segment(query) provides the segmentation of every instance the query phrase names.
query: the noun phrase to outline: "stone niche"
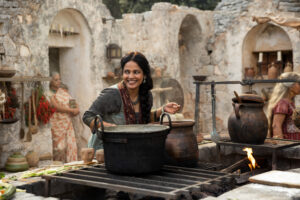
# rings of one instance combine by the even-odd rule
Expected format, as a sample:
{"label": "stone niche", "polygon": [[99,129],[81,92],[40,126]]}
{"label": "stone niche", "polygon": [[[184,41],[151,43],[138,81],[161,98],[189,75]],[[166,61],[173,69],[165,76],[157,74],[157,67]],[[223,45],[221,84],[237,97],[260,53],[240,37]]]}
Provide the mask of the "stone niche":
{"label": "stone niche", "polygon": [[[243,78],[258,79],[277,79],[280,75],[282,73],[287,70],[286,66],[293,63],[293,53],[292,44],[290,39],[287,33],[281,28],[272,24],[267,23],[258,25],[251,29],[246,36],[243,43],[242,54],[242,65],[243,63],[242,73],[244,74]],[[252,91],[263,96],[265,100],[267,100],[274,85],[272,82],[267,84],[257,84],[253,86]],[[277,70],[277,76],[268,76],[268,72],[272,64],[273,62]],[[250,74],[246,72],[251,68],[254,72]],[[245,87],[243,92],[249,92],[247,87]]]}
{"label": "stone niche", "polygon": [[190,76],[196,74],[197,67],[202,66],[201,59],[199,59],[199,54],[202,55],[200,51],[202,44],[202,32],[201,28],[197,19],[194,15],[187,15],[183,20],[180,27],[178,35],[179,58],[180,62],[180,77],[182,86],[184,93],[184,106],[183,113],[186,118],[193,118],[194,112],[194,108],[188,106],[190,105],[194,105],[193,98],[191,98],[191,94],[194,93],[194,89],[193,80]]}

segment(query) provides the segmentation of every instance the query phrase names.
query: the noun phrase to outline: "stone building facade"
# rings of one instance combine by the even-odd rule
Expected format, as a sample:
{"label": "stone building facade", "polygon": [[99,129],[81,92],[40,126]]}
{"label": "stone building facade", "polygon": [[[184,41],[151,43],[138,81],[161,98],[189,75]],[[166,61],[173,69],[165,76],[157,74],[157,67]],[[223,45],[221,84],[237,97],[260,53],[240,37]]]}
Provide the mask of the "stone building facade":
{"label": "stone building facade", "polygon": [[[163,75],[178,80],[184,92],[184,107],[182,112],[185,118],[194,118],[195,104],[195,88],[192,75],[206,75],[208,80],[240,80],[244,78],[244,69],[250,65],[256,66],[257,55],[261,51],[270,53],[280,51],[287,52],[294,65],[294,71],[299,71],[300,57],[300,42],[299,31],[294,28],[278,25],[271,22],[266,24],[258,24],[251,20],[253,16],[263,17],[271,13],[284,18],[299,18],[299,3],[294,0],[223,0],[214,11],[202,11],[195,8],[181,7],[167,3],[158,3],[153,5],[151,11],[139,14],[125,14],[122,19],[114,20],[105,6],[100,0],[25,0],[0,0],[0,42],[5,49],[5,56],[2,62],[13,67],[18,70],[17,76],[34,76],[38,74],[49,76],[51,71],[60,71],[63,82],[69,86],[69,91],[79,104],[80,108],[80,116],[74,119],[74,124],[78,141],[79,148],[84,147],[90,135],[90,131],[81,121],[81,116],[102,89],[114,83],[117,79],[107,79],[108,72],[118,72],[120,59],[108,59],[106,55],[106,47],[110,44],[118,44],[122,49],[123,56],[128,51],[139,51],[145,54],[153,68],[159,68],[163,70]],[[40,125],[38,134],[33,135],[32,142],[25,142],[19,139],[20,122],[8,125],[0,124],[0,138],[1,152],[0,167],[3,167],[8,156],[15,151],[20,151],[25,154],[31,149],[42,154],[52,152],[52,147],[50,125]],[[231,111],[231,100],[234,90],[240,93],[248,90],[240,85],[221,85],[216,87],[217,93],[217,132],[226,132],[227,126],[227,119]],[[206,134],[211,132],[211,103],[209,86],[201,86],[200,101],[200,132]],[[31,85],[26,86],[25,100],[29,96]],[[271,86],[253,86],[259,93],[262,88]],[[20,94],[20,84],[14,84]],[[276,44],[280,39],[284,41],[282,45]],[[270,49],[259,49],[266,46]],[[44,83],[46,89],[49,83]]]}

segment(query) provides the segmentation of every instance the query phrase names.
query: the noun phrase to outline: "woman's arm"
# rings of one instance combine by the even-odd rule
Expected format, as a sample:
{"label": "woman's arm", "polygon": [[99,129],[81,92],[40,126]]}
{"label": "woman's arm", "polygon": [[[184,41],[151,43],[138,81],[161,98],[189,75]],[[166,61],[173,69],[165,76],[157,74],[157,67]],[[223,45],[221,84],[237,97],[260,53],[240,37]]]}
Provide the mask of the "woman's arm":
{"label": "woman's arm", "polygon": [[71,114],[73,110],[72,108],[71,110],[71,108],[60,105],[55,98],[54,95],[53,95],[50,100],[51,105],[55,107],[58,112],[68,113]]}
{"label": "woman's arm", "polygon": [[273,132],[273,138],[276,138],[283,139],[283,134],[282,125],[286,117],[286,115],[284,114],[274,114],[272,126]]}
{"label": "woman's arm", "polygon": [[[120,112],[122,102],[118,89],[110,88],[105,88],[100,94],[90,107],[89,110],[85,111],[84,115],[83,116],[83,122],[93,130],[94,124],[94,120],[97,115],[99,115],[102,117],[109,114],[116,113]],[[104,126],[112,126],[113,124],[104,121]],[[98,128],[102,125],[98,124]]]}
{"label": "woman's arm", "polygon": [[[103,121],[103,126],[106,127],[117,126],[114,124]],[[94,123],[95,119],[91,121],[89,126],[91,131],[95,130],[94,129]],[[97,127],[100,128],[101,127],[101,123],[99,122]]]}

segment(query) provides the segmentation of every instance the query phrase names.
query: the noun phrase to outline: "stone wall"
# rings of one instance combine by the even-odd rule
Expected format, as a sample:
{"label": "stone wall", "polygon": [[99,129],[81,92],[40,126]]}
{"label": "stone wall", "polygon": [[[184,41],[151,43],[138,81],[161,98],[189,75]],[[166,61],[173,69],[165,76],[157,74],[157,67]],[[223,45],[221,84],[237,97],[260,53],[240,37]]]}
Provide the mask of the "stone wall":
{"label": "stone wall", "polygon": [[[266,16],[270,13],[286,18],[294,16],[287,12],[282,12],[278,9],[278,5],[283,5],[283,1],[274,1],[270,0],[262,1],[247,1],[223,0],[217,7],[214,13],[215,36],[213,42],[213,51],[211,55],[214,72],[213,76],[209,77],[209,80],[242,80],[244,77],[244,70],[243,61],[244,57],[243,52],[243,47],[246,36],[257,24],[252,21],[252,16]],[[234,90],[240,93],[248,91],[248,87],[243,87],[239,85],[221,85],[216,86],[217,94],[217,128],[218,132],[227,132],[227,120],[231,112],[232,112],[231,99],[234,95]],[[281,26],[274,24],[273,25],[280,27],[287,35],[292,43],[293,55],[294,71],[300,71],[299,64],[299,31],[293,28]],[[200,106],[201,113],[200,118],[203,133],[212,131],[210,123],[206,123],[210,116],[210,101],[205,101]],[[272,87],[275,85],[270,85],[254,86],[253,89],[257,91],[260,96],[260,87]],[[210,99],[209,96],[205,99]],[[203,95],[209,95],[207,93]]]}
{"label": "stone wall", "polygon": [[[208,80],[242,80],[244,71],[243,47],[246,35],[258,25],[252,21],[252,16],[266,16],[269,12],[282,17],[290,17],[297,16],[298,2],[291,0],[261,0],[223,0],[217,7],[215,11],[202,11],[195,8],[181,7],[167,3],[158,3],[153,5],[151,11],[138,14],[124,14],[122,19],[114,20],[105,6],[99,0],[38,0],[15,1],[2,0],[0,4],[0,42],[5,47],[6,55],[3,62],[18,69],[17,75],[33,76],[39,73],[44,76],[49,76],[49,61],[48,48],[58,48],[59,62],[61,66],[62,80],[69,85],[71,95],[78,101],[80,108],[80,116],[74,119],[75,128],[80,148],[86,146],[90,133],[89,129],[81,123],[81,118],[83,113],[97,96],[102,89],[112,84],[120,79],[111,80],[104,78],[108,72],[119,71],[119,59],[106,59],[106,45],[113,43],[121,45],[123,55],[130,51],[139,51],[146,55],[152,68],[161,68],[164,76],[176,79],[182,86],[184,93],[184,106],[183,113],[186,118],[194,118],[195,86],[192,79],[192,75],[206,75]],[[0,142],[2,150],[0,164],[1,168],[9,154],[14,151],[22,151],[25,155],[28,150],[34,150],[42,154],[52,151],[50,125],[39,127],[39,133],[33,136],[32,142],[26,142],[19,140],[20,121],[12,125],[0,125]],[[240,93],[248,90],[239,85],[217,85],[216,89],[217,93],[217,132],[227,132],[227,118],[232,111],[231,102],[234,90]],[[212,131],[210,86],[200,86],[200,132],[206,134]],[[300,56],[300,45],[299,32],[295,29],[288,27],[284,27],[273,24],[286,33],[292,43],[293,53],[294,70],[299,72]],[[51,35],[49,31],[53,24],[57,25],[69,23],[77,29],[80,35],[64,37]],[[26,84],[25,98],[27,100],[32,86]],[[15,84],[19,95],[21,90],[19,84]],[[44,83],[46,89],[49,83]]]}
{"label": "stone wall", "polygon": [[[97,74],[104,74],[106,63],[105,55],[106,55],[105,49],[106,41],[111,29],[111,24],[102,24],[102,18],[111,18],[110,14],[106,7],[100,2],[95,0],[82,1],[78,0],[67,0],[63,1],[57,0],[45,0],[35,1],[31,0],[23,1],[18,1],[0,1],[0,43],[3,43],[6,53],[3,63],[14,67],[18,72],[16,76],[34,76],[38,74],[45,76],[49,76],[48,40],[50,27],[57,14],[61,11],[67,9],[72,10],[76,17],[80,16],[83,22],[86,29],[82,34],[90,34],[90,40],[83,51],[88,53],[85,60],[76,60],[81,64],[71,76],[76,82],[73,82],[68,79],[68,74],[64,74],[61,78],[70,84],[70,92],[73,97],[76,98],[80,106],[80,115],[77,119],[79,123],[74,125],[81,142],[79,148],[86,145],[90,132],[87,127],[83,126],[79,119],[85,110],[87,110],[92,100],[96,98],[103,86],[102,78]],[[52,152],[52,146],[50,126],[39,125],[39,131],[33,138],[32,142],[24,142],[19,139],[20,122],[10,125],[0,125],[0,137],[2,152],[0,163],[0,167],[4,166],[7,157],[14,151],[21,151],[24,155],[30,150],[34,150],[41,154]],[[32,85],[25,85],[25,99],[28,99]],[[19,84],[15,84],[19,95],[20,91]],[[48,83],[44,84],[46,91],[48,88]],[[66,66],[71,68],[74,66]],[[26,127],[25,132],[28,132]]]}

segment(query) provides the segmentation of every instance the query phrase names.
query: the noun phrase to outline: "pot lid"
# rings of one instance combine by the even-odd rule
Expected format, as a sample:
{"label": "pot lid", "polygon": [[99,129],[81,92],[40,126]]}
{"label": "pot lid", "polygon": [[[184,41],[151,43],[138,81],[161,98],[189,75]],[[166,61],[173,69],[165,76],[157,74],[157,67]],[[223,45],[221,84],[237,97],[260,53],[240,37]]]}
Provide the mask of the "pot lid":
{"label": "pot lid", "polygon": [[[247,103],[251,102],[264,103],[264,101],[262,97],[258,95],[254,94],[241,94],[240,96],[239,94],[240,100],[241,98],[242,103]],[[231,100],[234,102],[238,102],[237,98],[235,97]]]}

